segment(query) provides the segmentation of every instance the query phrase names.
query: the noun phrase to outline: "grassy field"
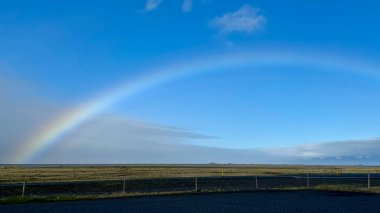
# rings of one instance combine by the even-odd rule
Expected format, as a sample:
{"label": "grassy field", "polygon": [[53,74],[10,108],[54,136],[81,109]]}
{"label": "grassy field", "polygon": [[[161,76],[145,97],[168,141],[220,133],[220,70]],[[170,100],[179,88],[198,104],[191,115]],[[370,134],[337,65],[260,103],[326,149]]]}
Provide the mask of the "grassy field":
{"label": "grassy field", "polygon": [[[26,165],[0,166],[0,184],[4,184],[0,190],[0,204],[5,204],[29,202],[55,201],[85,199],[92,199],[129,196],[192,193],[200,193],[251,190],[301,190],[305,189],[380,193],[380,179],[371,179],[371,190],[367,188],[366,175],[362,175],[363,179],[311,179],[310,189],[306,184],[305,175],[301,178],[296,178],[299,174],[307,174],[338,175],[366,173],[380,173],[380,167],[350,166],[312,166],[290,165],[254,165],[209,164],[205,165]],[[22,181],[27,181],[25,198],[21,198]],[[198,177],[198,185],[200,190],[194,191],[194,178],[189,177]],[[126,182],[127,188],[126,193],[121,193],[123,186],[123,178]],[[291,175],[297,173],[296,177],[272,177],[278,175]],[[258,176],[258,184],[260,188],[256,188],[254,176]],[[116,180],[114,181],[106,181],[84,182],[88,180]],[[6,183],[17,183],[12,186]],[[165,178],[181,178],[179,179],[167,179]],[[52,184],[47,182],[61,182]],[[85,181],[83,182],[71,182],[73,181]],[[38,182],[46,182],[42,184]]]}
{"label": "grassy field", "polygon": [[89,180],[103,180],[126,179],[140,179],[155,178],[178,177],[195,177],[218,176],[239,176],[297,174],[322,174],[367,173],[380,173],[380,167],[350,166],[310,166],[288,165],[255,165],[208,164],[204,165],[103,165],[98,165],[94,166],[86,165],[65,165],[15,166],[0,166],[0,183],[12,183],[25,181],[30,182],[55,182],[66,181]]}

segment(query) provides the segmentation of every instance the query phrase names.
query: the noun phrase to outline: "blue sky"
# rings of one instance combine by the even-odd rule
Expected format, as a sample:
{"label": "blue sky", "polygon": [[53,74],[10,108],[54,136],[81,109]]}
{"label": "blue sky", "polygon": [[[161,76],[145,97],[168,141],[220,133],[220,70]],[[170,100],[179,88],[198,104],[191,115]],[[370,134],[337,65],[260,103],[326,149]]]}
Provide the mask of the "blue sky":
{"label": "blue sky", "polygon": [[[3,103],[0,107],[0,147],[3,151],[0,163],[14,162],[16,152],[36,134],[53,123],[63,112],[84,104],[119,84],[153,73],[161,67],[181,61],[205,58],[223,53],[260,52],[264,50],[313,54],[340,59],[340,63],[353,65],[351,58],[365,65],[362,70],[352,72],[334,67],[304,66],[297,64],[267,64],[255,66],[239,66],[193,74],[146,88],[129,98],[121,99],[82,123],[30,162],[49,163],[206,163],[210,162],[265,163],[317,163],[361,163],[376,164],[379,154],[370,152],[368,146],[378,147],[380,109],[380,67],[378,61],[380,54],[380,30],[377,26],[380,19],[380,3],[371,0],[357,1],[269,1],[188,0],[94,1],[30,1],[0,1],[0,97]],[[332,151],[327,155],[320,152],[345,142],[349,143],[348,150]],[[202,158],[192,157],[195,152],[204,153]],[[102,158],[95,158],[92,153],[102,153]],[[310,156],[303,150],[315,149]],[[249,158],[251,152],[261,158]],[[367,65],[374,68],[367,74]],[[291,153],[295,156],[286,156],[282,153]],[[101,136],[98,130],[106,130]]]}

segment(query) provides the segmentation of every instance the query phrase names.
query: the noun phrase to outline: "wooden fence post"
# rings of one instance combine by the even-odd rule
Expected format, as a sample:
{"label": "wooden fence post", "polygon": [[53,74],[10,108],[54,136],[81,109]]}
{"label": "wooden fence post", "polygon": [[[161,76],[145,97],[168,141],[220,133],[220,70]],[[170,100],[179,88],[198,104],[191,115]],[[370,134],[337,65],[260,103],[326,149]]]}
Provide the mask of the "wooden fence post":
{"label": "wooden fence post", "polygon": [[195,191],[198,191],[198,180],[196,176],[195,181]]}
{"label": "wooden fence post", "polygon": [[25,190],[26,185],[26,181],[23,182],[22,193],[22,198],[24,198]]}
{"label": "wooden fence post", "polygon": [[370,190],[370,184],[371,186],[370,179],[370,173],[368,173],[368,190]]}
{"label": "wooden fence post", "polygon": [[259,177],[255,176],[255,184],[257,190],[258,188],[258,178]]}
{"label": "wooden fence post", "polygon": [[309,190],[310,186],[309,174],[307,172],[307,187]]}
{"label": "wooden fence post", "polygon": [[123,189],[122,193],[126,193],[126,181],[124,178],[123,183]]}

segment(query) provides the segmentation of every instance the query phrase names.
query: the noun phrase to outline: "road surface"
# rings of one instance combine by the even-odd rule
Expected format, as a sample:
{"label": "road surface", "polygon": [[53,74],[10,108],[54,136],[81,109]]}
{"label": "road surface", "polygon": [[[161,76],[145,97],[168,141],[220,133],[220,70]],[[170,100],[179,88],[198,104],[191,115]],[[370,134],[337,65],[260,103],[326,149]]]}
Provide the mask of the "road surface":
{"label": "road surface", "polygon": [[220,213],[227,212],[326,212],[380,212],[380,195],[372,194],[347,193],[337,192],[315,191],[258,191],[256,192],[224,193],[204,194],[175,195],[171,196],[154,196],[125,198],[77,201],[73,201],[42,203],[19,204],[13,205],[0,205],[0,212],[5,213],[10,212],[14,213],[23,212],[45,212],[72,213],[76,212],[85,213],[89,212],[93,213],[100,212],[216,212]]}

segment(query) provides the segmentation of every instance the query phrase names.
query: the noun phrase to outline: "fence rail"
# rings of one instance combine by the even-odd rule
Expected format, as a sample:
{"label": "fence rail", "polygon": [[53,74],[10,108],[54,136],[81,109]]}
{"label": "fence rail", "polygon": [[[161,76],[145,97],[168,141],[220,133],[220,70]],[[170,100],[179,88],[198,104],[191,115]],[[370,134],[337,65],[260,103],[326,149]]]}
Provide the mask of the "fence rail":
{"label": "fence rail", "polygon": [[320,186],[347,186],[353,189],[361,189],[366,188],[369,190],[376,187],[380,187],[380,174],[347,174],[333,175],[302,174],[298,175],[264,176],[232,176],[206,177],[172,178],[138,179],[110,180],[79,181],[61,182],[27,182],[7,184],[0,184],[0,198],[15,196],[51,196],[68,195],[72,196],[85,195],[95,195],[119,193],[148,193],[157,192],[196,191],[230,191],[272,189],[301,188],[312,188]]}

